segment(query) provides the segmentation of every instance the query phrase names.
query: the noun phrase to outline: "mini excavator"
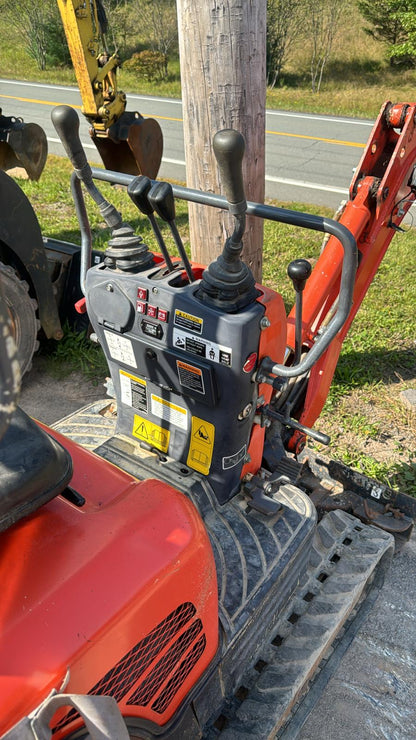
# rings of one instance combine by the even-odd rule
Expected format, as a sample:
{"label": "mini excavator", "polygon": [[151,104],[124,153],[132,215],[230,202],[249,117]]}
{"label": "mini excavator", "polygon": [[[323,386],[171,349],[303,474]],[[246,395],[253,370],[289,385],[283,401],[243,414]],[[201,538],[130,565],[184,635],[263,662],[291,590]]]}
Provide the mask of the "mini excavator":
{"label": "mini excavator", "polygon": [[[308,450],[305,443],[307,436],[325,444],[329,437],[313,427],[325,401],[343,340],[387,247],[416,196],[416,104],[384,105],[351,184],[350,197],[339,221],[246,201],[241,171],[245,143],[238,131],[219,131],[212,141],[227,197],[89,167],[77,134],[77,115],[64,105],[54,110],[53,121],[73,164],[72,186],[81,232],[81,284],[85,299],[77,307],[87,312],[110,369],[112,396],[84,408],[48,429],[16,408],[16,365],[4,315],[0,369],[1,390],[0,499],[1,552],[0,731],[2,740],[93,740],[238,739],[280,737],[298,714],[324,658],[341,644],[344,631],[381,584],[397,539],[409,538],[415,514],[415,500]],[[288,265],[297,303],[287,318],[281,295],[257,283],[241,258],[246,214],[328,234],[322,253],[313,269],[307,260],[295,260]],[[175,198],[231,211],[235,226],[220,256],[207,267],[189,261],[175,224]],[[128,196],[151,222],[161,251],[154,254],[99,191],[97,180],[126,185]],[[91,238],[84,194],[86,188],[112,232],[102,263],[90,267]],[[180,256],[169,256],[154,213],[170,225]]]}

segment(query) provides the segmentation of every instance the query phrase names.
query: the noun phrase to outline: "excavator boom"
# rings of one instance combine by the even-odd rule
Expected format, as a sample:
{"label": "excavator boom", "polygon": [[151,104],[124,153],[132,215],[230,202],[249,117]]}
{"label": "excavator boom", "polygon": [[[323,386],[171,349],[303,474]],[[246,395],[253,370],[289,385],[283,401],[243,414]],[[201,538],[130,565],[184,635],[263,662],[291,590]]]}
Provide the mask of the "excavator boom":
{"label": "excavator boom", "polygon": [[86,0],[82,3],[72,0],[57,0],[70,53],[82,99],[82,111],[91,125],[90,133],[106,168],[130,174],[143,174],[155,179],[159,169],[163,150],[163,139],[160,127],[155,119],[146,119],[138,112],[126,113],[126,95],[117,86],[117,70],[120,66],[120,60],[117,53],[110,54],[106,41],[107,21],[104,9],[100,0]]}

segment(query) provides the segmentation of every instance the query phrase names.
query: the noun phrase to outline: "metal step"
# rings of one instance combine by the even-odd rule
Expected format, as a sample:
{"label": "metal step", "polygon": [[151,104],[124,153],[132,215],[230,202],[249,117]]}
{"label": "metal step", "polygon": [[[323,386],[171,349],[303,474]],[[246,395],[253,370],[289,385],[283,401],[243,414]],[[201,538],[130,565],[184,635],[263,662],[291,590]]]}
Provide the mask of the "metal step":
{"label": "metal step", "polygon": [[82,408],[51,425],[52,428],[89,450],[94,450],[102,444],[114,434],[116,423],[116,402],[112,399],[109,398],[97,401]]}
{"label": "metal step", "polygon": [[[365,600],[371,588],[380,589],[394,550],[394,537],[372,526],[366,526],[354,517],[342,511],[335,511],[327,514],[317,526],[306,580],[302,583],[277,623],[273,638],[263,649],[256,662],[244,677],[242,685],[204,736],[205,740],[219,737],[223,740],[267,739],[281,737],[294,712],[303,706],[299,703],[313,685],[313,681],[327,664],[335,645],[341,645],[347,627],[357,615],[360,608],[365,609]],[[304,713],[303,721],[291,724],[284,738],[295,738],[308,713]],[[308,712],[314,706],[308,694]],[[327,670],[324,686],[331,674]],[[323,688],[321,683],[315,702]]]}

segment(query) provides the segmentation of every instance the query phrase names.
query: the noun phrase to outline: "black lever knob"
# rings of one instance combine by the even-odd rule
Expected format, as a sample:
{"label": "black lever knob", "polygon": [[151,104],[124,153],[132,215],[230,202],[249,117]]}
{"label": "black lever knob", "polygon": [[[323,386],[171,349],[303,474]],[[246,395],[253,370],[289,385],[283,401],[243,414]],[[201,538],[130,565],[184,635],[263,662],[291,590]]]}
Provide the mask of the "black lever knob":
{"label": "black lever knob", "polygon": [[305,259],[296,259],[289,263],[287,270],[287,273],[293,284],[294,288],[297,293],[303,292],[307,281],[310,276],[312,268],[310,262]]}
{"label": "black lever knob", "polygon": [[128,194],[135,205],[143,214],[148,216],[152,214],[154,210],[148,199],[148,194],[153,185],[151,181],[147,176],[140,175],[133,179],[128,186]]}
{"label": "black lever knob", "polygon": [[213,140],[213,148],[220,172],[221,179],[227,199],[230,205],[230,212],[235,215],[245,214],[247,207],[245,196],[242,169],[242,164],[245,148],[245,142],[242,134],[232,129],[225,129],[216,133]]}
{"label": "black lever knob", "polygon": [[60,105],[53,109],[51,115],[52,122],[58,135],[75,170],[81,170],[88,165],[87,158],[79,137],[79,120],[78,115],[74,109],[65,105]]}
{"label": "black lever knob", "polygon": [[150,205],[164,221],[171,225],[175,219],[175,205],[172,187],[168,182],[157,182],[152,187],[148,194],[148,198]]}

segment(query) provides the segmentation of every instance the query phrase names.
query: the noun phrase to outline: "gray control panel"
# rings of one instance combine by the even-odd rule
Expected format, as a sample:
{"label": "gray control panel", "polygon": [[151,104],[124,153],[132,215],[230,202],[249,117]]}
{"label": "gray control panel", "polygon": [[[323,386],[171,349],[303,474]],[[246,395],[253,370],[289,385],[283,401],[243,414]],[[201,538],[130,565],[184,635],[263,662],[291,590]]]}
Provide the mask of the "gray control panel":
{"label": "gray control panel", "polygon": [[208,478],[220,502],[228,500],[239,486],[242,467],[246,457],[256,404],[256,384],[252,381],[253,355],[258,353],[261,320],[265,309],[256,301],[236,313],[227,313],[203,303],[198,297],[199,281],[188,284],[180,270],[165,272],[157,266],[137,273],[122,272],[101,264],[89,270],[87,278],[88,312],[95,331],[107,357],[118,402],[117,433],[129,436],[148,448],[154,448]]}

